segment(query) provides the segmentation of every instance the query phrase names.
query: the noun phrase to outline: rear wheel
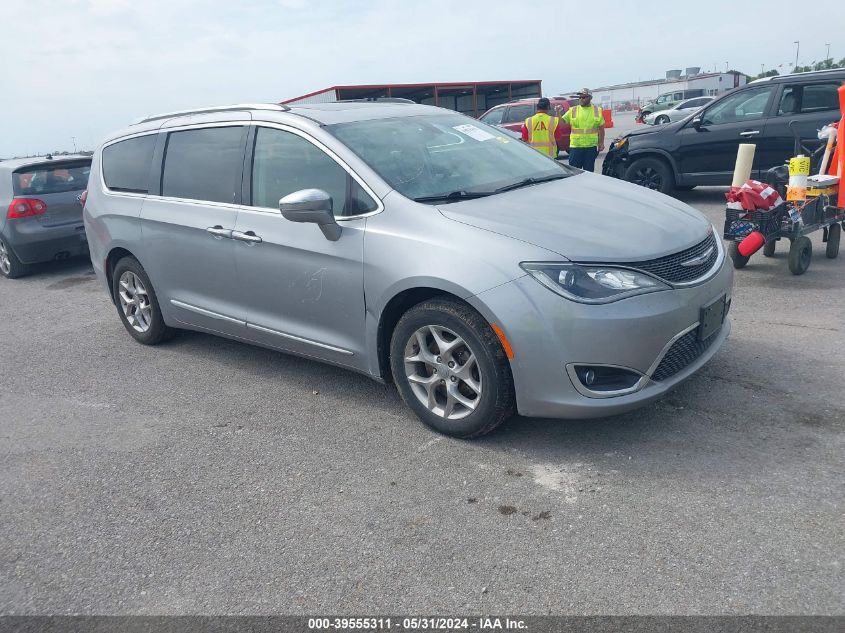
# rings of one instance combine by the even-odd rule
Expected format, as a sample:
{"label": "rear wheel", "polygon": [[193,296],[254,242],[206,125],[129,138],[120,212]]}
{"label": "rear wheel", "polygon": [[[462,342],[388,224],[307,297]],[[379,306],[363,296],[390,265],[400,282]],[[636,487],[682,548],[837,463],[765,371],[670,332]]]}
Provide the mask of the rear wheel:
{"label": "rear wheel", "polygon": [[145,345],[156,345],[171,337],[174,331],[165,325],[154,289],[150,280],[140,263],[133,257],[125,257],[118,262],[113,272],[112,290],[116,301],[118,313],[125,328],[134,339]]}
{"label": "rear wheel", "polygon": [[729,254],[733,263],[735,269],[740,269],[746,266],[751,256],[744,256],[738,252],[739,242],[731,242],[729,248]]}
{"label": "rear wheel", "polygon": [[444,434],[461,438],[473,438],[486,434],[513,415],[515,406],[514,389],[508,360],[497,336],[484,318],[468,305],[452,299],[443,298],[430,300],[412,307],[399,321],[391,338],[391,367],[393,378],[404,401],[425,424]]}
{"label": "rear wheel", "polygon": [[625,180],[665,194],[671,194],[674,190],[674,178],[668,165],[659,159],[653,158],[641,158],[633,162],[626,171],[625,176]]}
{"label": "rear wheel", "polygon": [[809,268],[812,257],[812,244],[809,238],[805,236],[801,236],[792,241],[790,249],[788,263],[790,272],[795,275],[801,275]]}
{"label": "rear wheel", "polygon": [[28,273],[28,267],[19,260],[10,247],[0,238],[0,274],[5,277],[11,279],[16,279]]}
{"label": "rear wheel", "polygon": [[839,250],[841,234],[841,226],[838,224],[832,224],[828,229],[828,237],[826,247],[826,257],[832,259],[836,258],[839,254]]}

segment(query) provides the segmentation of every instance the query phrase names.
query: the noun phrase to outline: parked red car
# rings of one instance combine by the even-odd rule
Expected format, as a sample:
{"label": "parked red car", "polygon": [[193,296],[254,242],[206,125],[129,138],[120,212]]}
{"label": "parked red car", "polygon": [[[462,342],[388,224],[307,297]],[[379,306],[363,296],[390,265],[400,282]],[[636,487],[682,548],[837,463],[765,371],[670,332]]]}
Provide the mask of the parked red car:
{"label": "parked red car", "polygon": [[[519,134],[525,119],[536,114],[537,97],[529,99],[523,99],[496,106],[490,109],[479,118],[482,122],[499,127],[502,127]],[[570,107],[569,101],[564,97],[550,98],[552,109],[558,116],[562,116]],[[563,122],[562,135],[558,142],[558,151],[569,152],[571,126]]]}

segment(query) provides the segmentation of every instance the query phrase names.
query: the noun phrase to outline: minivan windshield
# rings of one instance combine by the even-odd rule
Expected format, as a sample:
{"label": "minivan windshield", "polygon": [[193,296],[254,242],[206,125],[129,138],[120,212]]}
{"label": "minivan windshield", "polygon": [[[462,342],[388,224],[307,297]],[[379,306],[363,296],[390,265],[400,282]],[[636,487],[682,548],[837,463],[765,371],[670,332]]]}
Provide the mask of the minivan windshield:
{"label": "minivan windshield", "polygon": [[407,197],[423,202],[446,202],[489,195],[539,182],[567,177],[575,172],[551,160],[525,144],[504,134],[501,130],[461,115],[440,114],[431,116],[401,117],[336,124],[326,128],[361,158],[392,187]]}

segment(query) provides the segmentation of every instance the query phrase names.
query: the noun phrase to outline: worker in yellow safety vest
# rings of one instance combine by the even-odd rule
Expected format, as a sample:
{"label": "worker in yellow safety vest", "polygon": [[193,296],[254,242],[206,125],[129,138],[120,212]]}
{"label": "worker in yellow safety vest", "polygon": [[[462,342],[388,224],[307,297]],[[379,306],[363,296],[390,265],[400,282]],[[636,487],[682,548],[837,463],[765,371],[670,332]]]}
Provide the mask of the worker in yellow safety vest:
{"label": "worker in yellow safety vest", "polygon": [[604,150],[604,119],[601,107],[591,104],[592,93],[588,88],[584,88],[576,94],[579,98],[579,103],[568,110],[561,119],[571,125],[569,160],[570,165],[593,173],[598,153]]}
{"label": "worker in yellow safety vest", "polygon": [[563,135],[559,117],[548,114],[551,106],[548,98],[543,97],[538,100],[536,107],[536,114],[525,119],[521,132],[522,140],[538,151],[552,158],[556,158],[558,151],[557,140]]}

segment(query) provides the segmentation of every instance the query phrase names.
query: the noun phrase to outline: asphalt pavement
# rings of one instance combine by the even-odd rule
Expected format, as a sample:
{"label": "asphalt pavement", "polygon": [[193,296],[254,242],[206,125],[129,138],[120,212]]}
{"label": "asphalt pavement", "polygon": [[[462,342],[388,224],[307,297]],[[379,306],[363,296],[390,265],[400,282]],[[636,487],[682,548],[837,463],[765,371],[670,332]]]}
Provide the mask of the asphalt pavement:
{"label": "asphalt pavement", "polygon": [[[30,277],[0,284],[0,614],[483,614],[843,614],[843,456],[845,357],[845,259],[827,260],[816,232],[813,264],[801,278],[788,273],[784,246],[769,260],[758,253],[736,277],[732,312],[733,332],[723,348],[699,374],[653,405],[616,418],[573,421],[516,418],[480,441],[446,439],[421,426],[393,389],[348,371],[202,334],[182,333],[162,347],[143,347],[130,339],[86,260],[44,264]],[[721,228],[724,188],[700,188],[682,196]]]}

